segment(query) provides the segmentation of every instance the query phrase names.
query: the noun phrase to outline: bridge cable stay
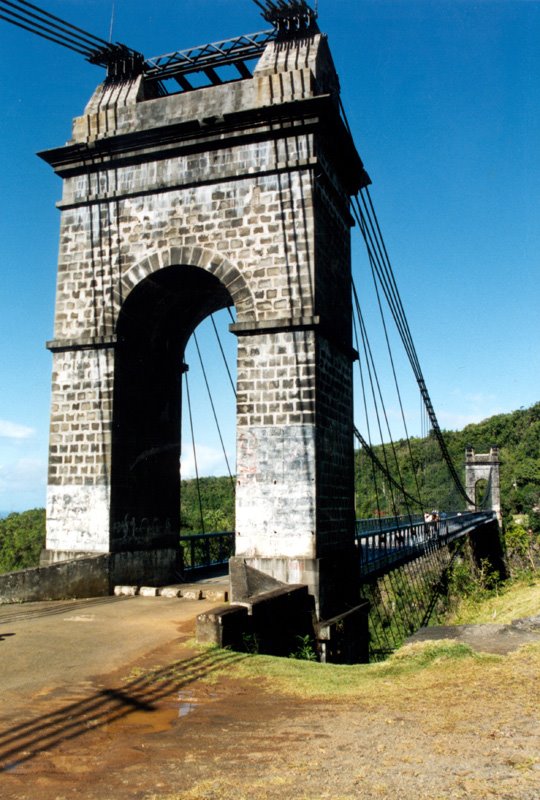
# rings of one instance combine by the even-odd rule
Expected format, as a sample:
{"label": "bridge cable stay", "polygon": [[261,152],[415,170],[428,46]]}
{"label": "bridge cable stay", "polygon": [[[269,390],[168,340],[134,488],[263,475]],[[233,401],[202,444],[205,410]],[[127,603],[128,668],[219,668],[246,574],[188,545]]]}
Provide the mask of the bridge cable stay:
{"label": "bridge cable stay", "polygon": [[[373,373],[375,369],[375,365],[373,359],[361,310],[358,304],[358,299],[356,295],[355,300],[357,304],[356,308],[361,337],[362,344],[371,394],[382,450],[385,468],[385,473],[390,473],[387,452],[382,429],[377,399],[375,390]],[[393,489],[393,481],[389,486],[392,508],[394,516],[398,516],[398,511],[395,497]],[[360,357],[358,363],[360,372],[362,372],[362,362]],[[377,386],[379,386],[378,378],[377,380]],[[380,504],[378,507],[380,513]],[[382,403],[382,395],[380,399]],[[361,348],[358,348],[359,353]]]}
{"label": "bridge cable stay", "polygon": [[[236,389],[231,373],[229,366],[223,347],[215,321],[213,315],[210,315],[210,317],[213,328],[218,344],[223,360],[230,384],[235,397],[236,398],[237,394]],[[234,318],[231,313],[229,308],[228,310],[231,317],[232,322],[234,323]]]}
{"label": "bridge cable stay", "polygon": [[234,492],[235,484],[231,470],[228,459],[221,430],[207,376],[207,375],[196,334],[194,331],[193,335],[196,348],[206,388],[213,414],[222,449],[231,485]]}
{"label": "bridge cable stay", "polygon": [[[364,410],[368,432],[369,442],[365,452],[371,463],[378,513],[379,527],[382,527],[381,516],[381,499],[378,491],[377,474],[388,480],[393,515],[396,519],[400,516],[399,505],[403,501],[409,519],[412,525],[412,517],[409,502],[411,495],[407,491],[404,486],[395,445],[391,431],[376,369],[364,324],[364,333],[369,354],[366,359],[373,403],[373,407],[379,432],[383,462],[377,458],[372,458],[375,453],[371,440],[371,436],[369,428],[369,417],[364,396]],[[379,401],[382,407],[382,412],[385,419],[389,442],[385,443],[380,422],[379,405]],[[390,444],[396,467],[398,479],[393,476],[390,466],[390,457],[387,453],[388,444]],[[379,398],[378,402],[374,393],[372,372],[375,376],[375,382],[378,388]],[[358,362],[362,385],[364,383],[361,357]],[[401,500],[397,502],[394,488],[398,490]],[[414,497],[414,505],[422,505],[418,499]],[[383,496],[384,494],[384,479],[383,481]],[[367,362],[368,356],[371,363]],[[356,348],[360,353],[360,347]]]}
{"label": "bridge cable stay", "polygon": [[[492,488],[492,483],[493,471],[491,467],[490,469],[489,476],[483,493],[481,499],[477,502],[476,506],[481,510],[485,510],[489,508],[490,504]],[[476,501],[476,495],[475,498]]]}
{"label": "bridge cable stay", "polygon": [[[366,426],[369,440],[368,445],[371,449],[371,428],[367,406],[366,390],[363,371],[360,364],[359,370]],[[381,506],[377,477],[375,461],[371,458],[370,461],[377,509],[380,510]],[[360,349],[358,339],[358,334],[355,316],[353,314],[353,334],[357,352],[360,352]],[[379,526],[382,530],[382,524],[380,514],[378,516]]]}
{"label": "bridge cable stay", "polygon": [[408,499],[415,505],[419,505],[420,503],[419,499],[410,494],[404,487],[404,486],[397,481],[395,479],[391,473],[379,459],[373,449],[365,439],[356,427],[354,427],[354,434],[356,438],[367,453],[372,461],[385,476],[390,483],[401,492]]}
{"label": "bridge cable stay", "polygon": [[[274,12],[272,29],[246,34],[222,41],[198,46],[146,59],[143,54],[121,43],[108,41],[66,21],[25,0],[0,0],[0,19],[81,55],[89,62],[107,69],[107,81],[112,82],[132,79],[140,75],[155,86],[155,95],[162,96],[169,94],[164,82],[170,79],[175,81],[175,92],[190,91],[197,87],[191,84],[187,76],[196,73],[200,76],[204,75],[211,85],[253,77],[247,63],[260,58],[267,44],[276,39],[283,40],[315,28],[313,13],[302,0],[288,0],[288,5],[279,0]],[[230,66],[236,68],[236,77],[222,76],[215,70]],[[265,0],[268,6],[274,6],[272,2]]]}
{"label": "bridge cable stay", "polygon": [[[232,473],[216,408],[205,365],[204,356],[195,331],[193,331],[193,339],[208,398],[214,419],[233,494],[235,493],[235,479]],[[204,506],[201,488],[201,482],[198,468],[197,449],[194,432],[195,426],[193,420],[192,408],[186,370],[186,392],[188,405],[190,430],[192,443],[197,491],[202,533],[206,534],[204,519]],[[227,359],[213,315],[211,313],[210,317],[214,332],[218,342],[223,362],[228,375],[235,398],[236,398],[236,391]],[[228,308],[233,323],[234,318]]]}
{"label": "bridge cable stay", "polygon": [[367,220],[356,198],[353,198],[352,211],[361,232],[370,260],[373,265],[385,296],[415,375],[417,374],[419,367],[412,340],[403,319],[403,311],[397,299],[393,288],[387,274],[386,266],[381,257],[380,245],[377,241],[376,234],[372,225],[368,224],[371,220]]}
{"label": "bridge cable stay", "polygon": [[186,389],[186,395],[188,407],[188,412],[192,443],[197,492],[201,526],[202,533],[205,534],[205,526],[203,512],[199,474],[194,434],[192,410],[189,386],[189,382],[187,370],[184,373],[184,377]]}
{"label": "bridge cable stay", "polygon": [[474,505],[474,501],[469,498],[453,463],[437,419],[419,362],[391,265],[368,189],[360,190],[362,205],[357,197],[353,198],[351,207],[368,251],[371,255],[375,271],[390,309],[418,384],[427,413],[443,456],[456,487],[466,501]]}
{"label": "bridge cable stay", "polygon": [[[397,316],[392,312],[406,350],[424,401],[425,406],[434,432],[438,441],[443,457],[446,462],[453,479],[460,493],[469,502],[473,502],[468,496],[458,475],[449,453],[432,404],[422,372],[398,290],[379,226],[368,191],[366,191],[369,201],[370,209],[365,204],[365,199],[363,198],[365,209],[369,214],[369,210],[373,213],[377,232],[380,238],[386,262],[384,269],[380,274],[384,293],[392,297],[399,312]],[[362,210],[358,204],[357,210],[362,218]],[[384,282],[385,273],[390,277]],[[402,332],[405,331],[405,339]]]}
{"label": "bridge cable stay", "polygon": [[[383,310],[377,283],[375,277],[374,248],[368,246],[367,249],[381,318],[395,386],[399,402],[411,466],[418,496],[414,500],[414,504],[423,508],[417,472],[413,458],[409,435],[403,408],[402,400],[391,347],[388,334],[388,330]],[[412,515],[408,500],[413,496],[405,490],[398,459],[387,416],[385,411],[388,432],[399,478],[399,482],[393,479],[393,485],[398,486],[403,496],[409,518],[412,525]],[[353,297],[358,316],[362,318],[358,296],[356,289],[353,284]],[[369,239],[369,233],[359,217],[358,223],[365,239]],[[381,433],[381,439],[386,468],[389,473],[384,441]],[[384,402],[379,386],[379,393],[384,408]],[[398,516],[394,501],[394,516]],[[373,358],[371,357],[373,368],[376,374]],[[365,326],[362,321],[361,326],[365,331]],[[366,421],[368,421],[368,416],[366,411]],[[371,448],[371,453],[375,452]]]}
{"label": "bridge cable stay", "polygon": [[24,0],[0,0],[0,17],[10,23],[89,58],[95,53],[97,49],[110,46],[107,41],[71,24],[35,5]]}
{"label": "bridge cable stay", "polygon": [[[374,262],[371,253],[368,253],[371,269],[372,278],[377,300],[378,307],[383,329],[395,387],[400,409],[401,415],[410,462],[415,484],[417,497],[420,502],[420,507],[424,507],[418,479],[417,471],[415,467],[409,433],[403,406],[402,397],[396,372],[395,364],[386,321],[379,289],[376,278]],[[398,466],[399,479],[403,484],[403,480]]]}
{"label": "bridge cable stay", "polygon": [[[366,359],[366,365],[371,388],[372,398],[378,426],[384,461],[384,475],[391,474],[380,420],[378,397],[384,416],[391,447],[399,478],[399,482],[393,479],[389,485],[394,515],[398,516],[398,509],[393,490],[394,485],[398,487],[403,494],[403,498],[412,524],[412,517],[408,503],[407,493],[404,486],[396,450],[391,431],[373,355],[356,290],[353,286],[353,297],[360,329],[363,349]],[[415,498],[415,503],[421,507],[421,501]],[[361,358],[358,362],[361,371]],[[375,384],[378,389],[375,393]],[[371,447],[370,453],[374,452]]]}
{"label": "bridge cable stay", "polygon": [[[422,400],[445,461],[458,491],[467,502],[474,505],[474,501],[469,497],[455,468],[439,425],[423,375],[397,285],[391,263],[368,187],[367,186],[359,192],[365,214],[357,196],[352,198],[351,208],[358,223],[368,250],[374,257],[375,270],[379,279],[410,362],[422,396]],[[353,136],[343,104],[340,98],[340,109],[345,126],[351,136]],[[375,252],[373,248],[373,238],[376,244]],[[369,224],[369,230],[366,224],[366,217]],[[377,252],[381,258],[375,257]]]}

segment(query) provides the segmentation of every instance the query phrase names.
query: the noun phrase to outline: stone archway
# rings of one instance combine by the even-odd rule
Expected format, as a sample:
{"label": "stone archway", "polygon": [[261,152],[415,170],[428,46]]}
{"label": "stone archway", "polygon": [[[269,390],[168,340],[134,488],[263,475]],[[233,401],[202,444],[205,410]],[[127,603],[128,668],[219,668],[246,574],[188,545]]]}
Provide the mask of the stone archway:
{"label": "stone archway", "polygon": [[131,290],[118,315],[115,357],[111,457],[111,550],[177,547],[178,541],[180,505],[179,486],[179,467],[181,444],[181,380],[184,351],[189,338],[199,323],[208,315],[233,304],[231,296],[222,283],[210,272],[195,266],[174,265],[152,272]]}

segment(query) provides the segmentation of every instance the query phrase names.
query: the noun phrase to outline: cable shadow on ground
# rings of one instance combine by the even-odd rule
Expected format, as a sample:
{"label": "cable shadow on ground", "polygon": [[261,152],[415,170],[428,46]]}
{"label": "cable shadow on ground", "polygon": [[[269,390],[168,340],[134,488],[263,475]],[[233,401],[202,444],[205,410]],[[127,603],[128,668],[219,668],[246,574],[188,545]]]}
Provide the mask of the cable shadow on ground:
{"label": "cable shadow on ground", "polygon": [[67,741],[71,741],[123,718],[136,711],[150,713],[157,711],[156,703],[175,694],[187,685],[242,660],[248,656],[224,650],[213,650],[185,660],[180,660],[164,667],[148,671],[125,682],[121,687],[100,689],[85,699],[65,705],[56,711],[37,717],[30,721],[22,723],[0,733],[0,772],[9,772],[40,754],[56,747]]}
{"label": "cable shadow on ground", "polygon": [[31,603],[22,605],[22,607],[18,604],[12,604],[0,606],[0,625],[9,623],[20,622],[46,617],[59,615],[103,605],[107,605],[120,602],[132,601],[134,597],[113,597],[107,596],[82,600],[76,599],[65,601],[50,601],[50,606],[43,606],[45,601],[38,602],[36,608],[32,608]]}

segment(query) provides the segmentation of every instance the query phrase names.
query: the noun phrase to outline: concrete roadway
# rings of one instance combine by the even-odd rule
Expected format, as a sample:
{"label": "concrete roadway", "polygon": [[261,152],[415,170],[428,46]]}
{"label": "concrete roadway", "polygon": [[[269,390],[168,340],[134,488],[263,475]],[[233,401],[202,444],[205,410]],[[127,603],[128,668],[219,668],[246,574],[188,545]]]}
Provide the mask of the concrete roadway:
{"label": "concrete roadway", "polygon": [[45,602],[0,606],[0,654],[2,697],[0,704],[2,716],[11,707],[37,692],[68,688],[89,681],[95,676],[111,672],[178,638],[181,632],[194,631],[196,615],[218,605],[217,601],[137,596],[133,597],[110,597],[81,600]]}

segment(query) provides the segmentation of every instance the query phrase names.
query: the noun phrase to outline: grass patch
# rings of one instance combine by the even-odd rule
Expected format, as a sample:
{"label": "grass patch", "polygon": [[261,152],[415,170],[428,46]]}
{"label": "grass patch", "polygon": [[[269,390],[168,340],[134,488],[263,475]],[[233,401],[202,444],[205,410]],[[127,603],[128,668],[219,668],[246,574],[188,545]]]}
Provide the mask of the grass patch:
{"label": "grass patch", "polygon": [[[416,643],[403,647],[384,662],[369,664],[349,665],[322,664],[313,662],[259,655],[250,655],[234,665],[232,672],[235,678],[242,680],[254,680],[261,684],[265,682],[277,692],[309,698],[339,699],[377,691],[380,684],[391,679],[399,681],[427,669],[440,670],[465,659],[476,661],[491,660],[495,657],[476,654],[468,645],[448,640]],[[212,681],[218,676],[214,672]]]}
{"label": "grass patch", "polygon": [[[451,640],[440,640],[414,643],[401,648],[383,662],[359,665],[335,665],[257,655],[249,655],[226,671],[240,679],[255,680],[272,688],[277,692],[309,698],[335,699],[369,695],[391,684],[398,687],[427,684],[453,673],[470,674],[471,679],[478,679],[481,671],[501,662],[501,656],[475,652],[469,645]],[[508,582],[489,597],[465,598],[447,624],[498,622],[506,624],[516,619],[540,614],[540,576]],[[537,666],[540,656],[540,646],[533,646],[505,658],[506,663],[521,659],[530,666]],[[218,680],[218,673],[214,672],[210,679]]]}
{"label": "grass patch", "polygon": [[[462,696],[466,688],[493,685],[492,691],[500,690],[500,686],[509,686],[516,678],[520,684],[526,675],[537,676],[540,659],[540,644],[529,646],[507,656],[478,653],[466,644],[451,639],[411,643],[401,648],[383,662],[354,665],[321,664],[313,661],[253,654],[239,653],[189,641],[189,656],[164,668],[148,669],[130,673],[128,681],[152,684],[165,681],[183,683],[195,680],[218,685],[223,679],[254,684],[262,691],[309,700],[316,699],[335,701],[356,699],[368,706],[383,700],[391,704],[402,702],[402,697],[414,691],[420,698],[424,690],[436,692],[441,702],[451,708],[453,704],[445,695],[458,683]],[[505,622],[537,613],[540,606],[540,581],[533,583],[524,580],[507,586],[494,596],[464,607],[462,619],[472,622],[492,621],[495,612],[497,621]]]}
{"label": "grass patch", "polygon": [[540,611],[540,575],[524,578],[509,582],[498,588],[497,592],[485,597],[468,597],[463,599],[449,617],[447,621],[448,624],[477,624],[493,622],[507,624],[517,619],[538,615]]}

